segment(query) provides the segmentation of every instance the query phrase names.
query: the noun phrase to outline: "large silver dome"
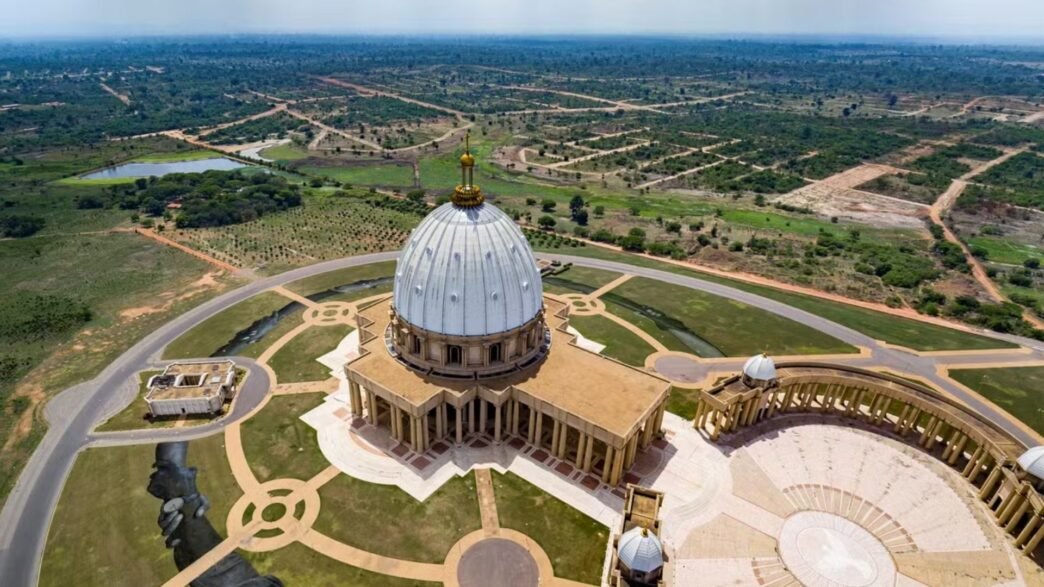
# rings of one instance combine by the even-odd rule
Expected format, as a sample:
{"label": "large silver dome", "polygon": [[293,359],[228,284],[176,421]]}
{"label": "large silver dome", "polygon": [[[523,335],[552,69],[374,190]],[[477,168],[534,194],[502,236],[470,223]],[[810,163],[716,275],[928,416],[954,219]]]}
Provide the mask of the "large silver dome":
{"label": "large silver dome", "polygon": [[399,318],[418,328],[446,335],[482,336],[513,330],[533,320],[542,309],[542,283],[534,256],[522,232],[509,216],[494,206],[484,203],[469,207],[447,203],[430,213],[412,233],[397,262],[394,287],[393,304]]}

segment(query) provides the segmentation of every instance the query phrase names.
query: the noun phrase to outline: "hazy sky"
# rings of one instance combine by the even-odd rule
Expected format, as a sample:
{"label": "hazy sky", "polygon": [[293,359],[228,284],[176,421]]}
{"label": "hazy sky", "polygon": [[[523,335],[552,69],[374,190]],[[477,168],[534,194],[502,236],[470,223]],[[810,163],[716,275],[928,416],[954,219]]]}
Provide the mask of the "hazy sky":
{"label": "hazy sky", "polygon": [[0,36],[197,34],[271,32],[329,33],[540,34],[585,33],[629,33],[795,35],[872,35],[965,38],[1044,38],[1044,0],[447,0],[0,0]]}

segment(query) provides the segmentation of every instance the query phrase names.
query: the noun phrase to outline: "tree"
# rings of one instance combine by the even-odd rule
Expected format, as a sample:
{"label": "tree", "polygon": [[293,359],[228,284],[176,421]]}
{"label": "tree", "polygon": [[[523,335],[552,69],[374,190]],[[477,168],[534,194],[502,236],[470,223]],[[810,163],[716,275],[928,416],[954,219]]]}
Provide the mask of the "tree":
{"label": "tree", "polygon": [[578,194],[573,196],[569,202],[569,206],[570,210],[574,213],[578,210],[582,209],[585,205],[585,203],[582,196]]}
{"label": "tree", "polygon": [[620,241],[620,245],[624,250],[636,252],[644,252],[645,248],[644,238],[631,234],[627,235],[629,236],[623,237]]}
{"label": "tree", "polygon": [[1040,259],[1034,258],[1029,258],[1024,260],[1023,265],[1028,269],[1038,269],[1041,265]]}
{"label": "tree", "polygon": [[558,223],[555,218],[549,215],[545,215],[538,218],[538,223],[542,228],[550,230]]}
{"label": "tree", "polygon": [[599,218],[604,216],[605,211],[605,207],[603,205],[599,205],[594,207],[594,215]]}
{"label": "tree", "polygon": [[406,198],[411,201],[415,202],[420,203],[424,202],[425,194],[425,190],[421,189],[414,189],[416,190],[411,190],[406,194]]}
{"label": "tree", "polygon": [[542,207],[542,211],[546,212],[550,212],[554,210],[556,206],[556,202],[552,199],[544,199],[541,206]]}
{"label": "tree", "polygon": [[12,215],[6,217],[0,218],[0,235],[12,238],[22,238],[30,236],[42,229],[45,224],[45,220],[40,217],[25,215]]}
{"label": "tree", "polygon": [[588,212],[581,208],[573,213],[572,217],[575,222],[581,226],[586,226],[588,222]]}
{"label": "tree", "polygon": [[672,233],[678,234],[680,235],[682,227],[682,223],[675,221],[671,221],[666,224],[666,231]]}

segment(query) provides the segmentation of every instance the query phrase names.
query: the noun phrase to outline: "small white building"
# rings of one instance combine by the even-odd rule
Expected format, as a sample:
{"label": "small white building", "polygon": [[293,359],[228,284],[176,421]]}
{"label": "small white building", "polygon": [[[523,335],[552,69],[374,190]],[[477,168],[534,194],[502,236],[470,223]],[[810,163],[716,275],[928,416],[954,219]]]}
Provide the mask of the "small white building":
{"label": "small white building", "polygon": [[236,364],[230,360],[173,362],[160,374],[150,378],[147,385],[148,389],[145,397],[151,416],[158,417],[209,414],[219,413],[226,400],[234,395],[236,388]]}

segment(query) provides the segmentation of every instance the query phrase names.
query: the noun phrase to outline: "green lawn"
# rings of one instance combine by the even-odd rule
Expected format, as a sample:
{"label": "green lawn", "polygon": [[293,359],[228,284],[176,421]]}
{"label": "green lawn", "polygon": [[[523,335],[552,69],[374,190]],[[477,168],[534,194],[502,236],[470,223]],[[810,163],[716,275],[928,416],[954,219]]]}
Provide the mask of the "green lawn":
{"label": "green lawn", "polygon": [[98,186],[102,187],[119,185],[132,183],[138,178],[134,177],[108,178],[100,178],[88,179],[76,176],[58,180],[54,183],[69,186]]}
{"label": "green lawn", "polygon": [[293,143],[285,143],[262,150],[259,155],[264,158],[279,161],[293,161],[307,158],[311,155],[307,150]]}
{"label": "green lawn", "polygon": [[376,554],[413,561],[435,563],[443,562],[451,547],[467,534],[481,528],[481,522],[474,475],[470,473],[463,477],[453,477],[422,503],[397,487],[369,483],[344,475],[339,475],[319,489],[323,506],[314,527],[318,531],[347,544]]}
{"label": "green lawn", "polygon": [[970,246],[984,248],[987,252],[987,259],[992,262],[1014,265],[1022,265],[1024,261],[1031,258],[1036,259],[1044,258],[1044,249],[1036,246],[1017,243],[1006,239],[987,236],[978,236],[965,239]]}
{"label": "green lawn", "polygon": [[863,225],[841,225],[817,219],[813,216],[792,216],[768,211],[732,208],[722,208],[722,217],[726,222],[772,233],[779,232],[790,233],[808,237],[815,237],[822,231],[834,233],[856,227],[860,232],[861,238],[867,241],[882,242],[894,237],[907,238],[917,238],[917,231],[882,230]]}
{"label": "green lawn", "polygon": [[300,416],[321,404],[326,396],[323,392],[274,396],[264,408],[241,425],[242,442],[245,454],[253,472],[261,482],[281,478],[292,478],[307,481],[330,465],[318,447],[315,430],[300,420]]}
{"label": "green lawn", "polygon": [[570,248],[565,254],[609,260],[676,273],[730,286],[790,305],[836,322],[879,340],[923,351],[950,350],[972,350],[1016,347],[1010,343],[945,327],[894,316],[845,304],[728,279],[647,258],[597,247],[590,246],[581,248]]}
{"label": "green lawn", "polygon": [[543,291],[554,294],[583,293],[590,293],[621,276],[619,273],[590,268],[574,266],[558,274],[545,276],[543,280]]}
{"label": "green lawn", "polygon": [[409,166],[380,163],[366,166],[326,167],[301,167],[298,171],[307,174],[328,177],[353,185],[386,186],[391,187],[408,188],[414,185],[413,169]]}
{"label": "green lawn", "polygon": [[344,564],[329,558],[295,541],[287,546],[278,550],[264,553],[239,551],[260,573],[277,577],[287,586],[331,587],[440,587],[444,584],[406,579],[380,574]]}
{"label": "green lawn", "polygon": [[147,163],[161,163],[170,162],[191,161],[218,158],[223,156],[222,154],[214,151],[203,149],[195,149],[190,150],[148,154],[133,158],[130,162]]}
{"label": "green lawn", "polygon": [[[64,488],[53,519],[42,566],[40,587],[95,586],[102,587],[160,585],[177,573],[172,554],[165,546],[156,522],[161,502],[146,492],[154,456],[154,444],[123,447],[91,448],[79,456]],[[187,462],[199,470],[198,487],[210,500],[212,507],[207,517],[220,534],[224,534],[228,512],[241,494],[226,460],[221,434],[191,442]]]}
{"label": "green lawn", "polygon": [[[778,355],[843,353],[856,352],[854,348],[831,337],[801,324],[733,300],[637,276],[617,287],[602,298],[612,312],[617,313],[621,306],[629,310],[623,318],[632,318],[636,313],[650,320],[637,326],[648,330],[648,321],[655,323],[655,329],[649,333],[666,343],[671,350],[689,350],[692,346],[684,344],[688,338],[686,330],[714,346],[726,356],[745,356],[765,352]],[[672,344],[667,344],[670,339],[678,339]]]}
{"label": "green lawn", "polygon": [[[245,329],[258,320],[270,315],[293,302],[285,297],[273,292],[262,292],[222,311],[202,322],[183,334],[167,346],[163,354],[163,359],[175,359],[209,357],[233,338],[235,334]],[[281,336],[273,329],[262,340],[248,347],[244,354],[255,357]],[[289,332],[296,324],[286,329],[286,323],[294,322],[288,316],[277,325]]]}
{"label": "green lawn", "polygon": [[697,401],[701,390],[689,389],[685,389],[672,386],[667,404],[667,411],[675,414],[687,420],[693,420],[696,415]]}
{"label": "green lawn", "polygon": [[950,376],[987,398],[1039,433],[1044,434],[1044,377],[1044,366],[1035,367],[955,370],[948,371]]}
{"label": "green lawn", "polygon": [[171,421],[162,421],[152,425],[146,417],[149,412],[143,396],[148,392],[147,382],[150,377],[162,373],[158,370],[140,372],[139,377],[139,383],[138,394],[128,407],[97,427],[96,431],[114,431],[146,428],[154,426],[158,427]]}
{"label": "green lawn", "polygon": [[300,333],[273,355],[268,364],[275,371],[279,383],[288,383],[324,380],[330,378],[330,371],[328,367],[320,363],[316,359],[335,349],[340,342],[355,329],[342,323],[328,326],[314,326]]}
{"label": "green lawn", "polygon": [[644,367],[645,357],[654,352],[654,348],[638,336],[607,318],[597,316],[570,316],[570,324],[585,337],[606,346],[602,354],[637,367]]}
{"label": "green lawn", "polygon": [[[353,267],[327,272],[287,284],[287,289],[304,296],[308,296],[340,286],[394,275],[395,261],[388,261]],[[380,293],[367,290],[360,290],[356,299]],[[348,297],[341,301],[351,301]]]}
{"label": "green lawn", "polygon": [[493,483],[499,518],[501,526],[522,532],[537,542],[550,558],[556,576],[590,584],[599,584],[609,532],[608,528],[512,473],[502,475],[493,471]]}

